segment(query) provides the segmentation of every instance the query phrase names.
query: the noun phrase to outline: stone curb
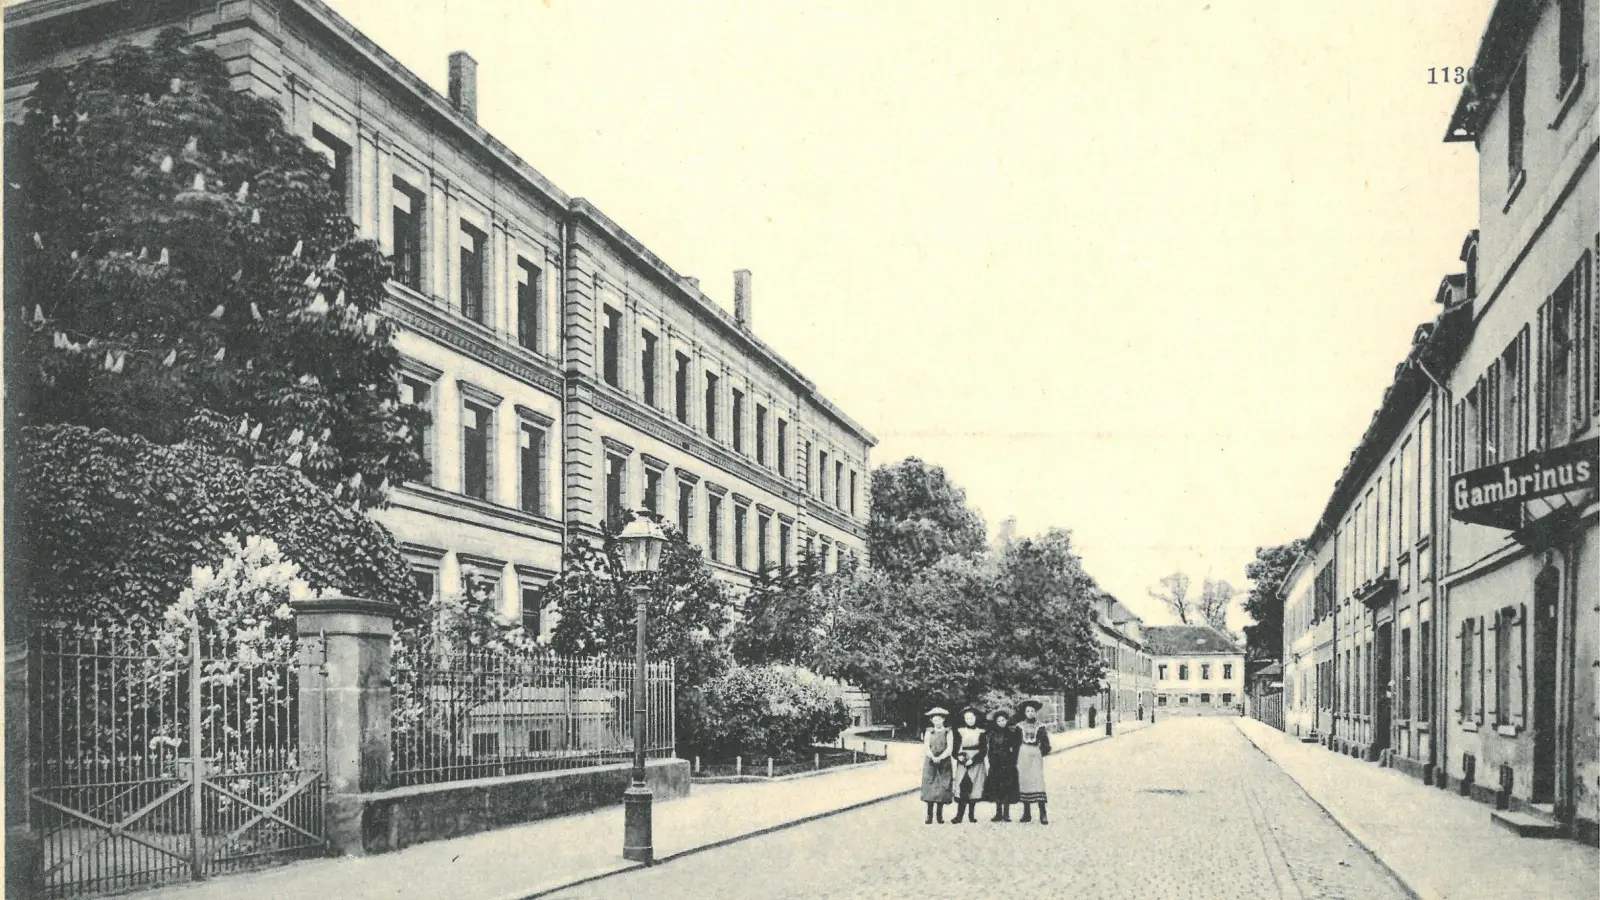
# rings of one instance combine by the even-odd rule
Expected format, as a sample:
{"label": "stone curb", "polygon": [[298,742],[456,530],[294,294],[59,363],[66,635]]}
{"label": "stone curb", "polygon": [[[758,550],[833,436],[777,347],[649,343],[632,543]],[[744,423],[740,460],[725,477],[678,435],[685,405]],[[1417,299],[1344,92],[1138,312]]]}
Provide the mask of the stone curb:
{"label": "stone curb", "polygon": [[[844,806],[727,837],[660,857],[652,865],[657,866],[702,852],[715,849],[762,836],[918,793],[921,785],[853,803]],[[494,900],[536,900],[568,889],[629,872],[652,867],[637,863],[620,863],[613,868],[575,879],[569,882],[528,893],[509,894]],[[1053,752],[1065,752],[1105,740],[1107,736],[1102,733],[1091,738]]]}
{"label": "stone curb", "polygon": [[1287,768],[1280,764],[1240,722],[1236,722],[1236,727],[1258,753],[1260,753],[1282,772],[1332,821],[1343,831],[1385,871],[1392,877],[1412,900],[1422,900],[1446,896],[1413,878],[1406,878],[1377,852],[1374,839],[1359,828],[1339,817]]}
{"label": "stone curb", "polygon": [[760,775],[718,776],[691,776],[691,784],[749,784],[760,783],[764,784],[781,783],[849,771],[854,771],[887,763],[886,759],[830,767],[822,769],[808,770],[770,778]]}

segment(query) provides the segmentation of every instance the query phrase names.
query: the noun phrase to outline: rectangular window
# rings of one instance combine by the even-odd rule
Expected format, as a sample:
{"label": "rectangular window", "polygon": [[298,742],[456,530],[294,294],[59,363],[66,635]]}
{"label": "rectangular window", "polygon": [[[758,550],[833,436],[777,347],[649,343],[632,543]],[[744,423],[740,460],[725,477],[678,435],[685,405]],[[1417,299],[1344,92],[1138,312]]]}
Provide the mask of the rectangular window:
{"label": "rectangular window", "polygon": [[1460,703],[1459,710],[1462,721],[1472,720],[1474,714],[1474,697],[1476,683],[1474,677],[1474,637],[1473,620],[1469,619],[1462,622],[1460,637]]}
{"label": "rectangular window", "polygon": [[540,593],[539,588],[525,585],[520,589],[521,607],[520,616],[522,629],[531,637],[537,639],[541,633],[541,612]]}
{"label": "rectangular window", "polygon": [[780,522],[779,529],[779,565],[781,570],[787,571],[791,566],[792,529],[789,524]]}
{"label": "rectangular window", "polygon": [[603,309],[602,341],[602,376],[606,384],[615,387],[620,387],[620,343],[621,313],[606,305]]}
{"label": "rectangular window", "polygon": [[853,516],[857,515],[857,501],[858,493],[857,472],[852,469],[849,474],[849,513]]}
{"label": "rectangular window", "polygon": [[1483,449],[1479,427],[1480,418],[1480,383],[1469,390],[1464,402],[1462,425],[1465,456],[1463,464],[1463,470],[1472,470],[1482,465]]}
{"label": "rectangular window", "polygon": [[825,451],[818,451],[818,460],[817,497],[825,503],[828,501],[829,458]]}
{"label": "rectangular window", "polygon": [[761,465],[768,465],[767,446],[767,431],[768,411],[765,406],[757,403],[755,417],[755,431],[754,438],[756,462]]}
{"label": "rectangular window", "polygon": [[1544,383],[1539,393],[1543,424],[1542,435],[1545,447],[1558,447],[1570,441],[1586,425],[1590,369],[1594,365],[1592,340],[1587,333],[1592,328],[1589,298],[1589,256],[1586,252],[1579,262],[1558,287],[1541,310],[1541,322]]}
{"label": "rectangular window", "polygon": [[674,385],[675,389],[675,415],[679,423],[689,424],[689,373],[690,361],[688,357],[681,353],[675,353]]}
{"label": "rectangular window", "polygon": [[1402,553],[1410,549],[1414,542],[1411,533],[1413,522],[1409,512],[1408,485],[1414,478],[1415,468],[1414,459],[1415,447],[1411,438],[1407,437],[1401,448],[1395,512],[1399,546]]}
{"label": "rectangular window", "polygon": [[1519,65],[1512,77],[1506,92],[1506,99],[1508,111],[1507,162],[1509,184],[1514,184],[1521,175],[1524,167],[1525,107],[1526,81],[1526,65]]}
{"label": "rectangular window", "polygon": [[543,297],[542,270],[526,259],[518,256],[517,263],[517,285],[516,289],[518,342],[521,347],[538,352],[542,341]]}
{"label": "rectangular window", "polygon": [[438,574],[436,569],[416,567],[413,571],[413,576],[419,595],[425,600],[432,600],[436,598],[436,594],[438,582]]}
{"label": "rectangular window", "polygon": [[747,527],[748,509],[745,505],[736,504],[733,509],[734,529],[734,565],[741,569],[746,569],[748,560],[746,548],[747,540]]}
{"label": "rectangular window", "polygon": [[758,513],[757,526],[757,564],[758,570],[766,570],[770,564],[769,553],[769,546],[771,530],[771,516],[764,513]]}
{"label": "rectangular window", "polygon": [[1210,704],[1211,700],[1211,696],[1210,693],[1201,693],[1199,696],[1199,702],[1203,704]]}
{"label": "rectangular window", "polygon": [[547,452],[547,434],[544,427],[524,422],[521,427],[519,463],[521,510],[536,515],[545,515]]}
{"label": "rectangular window", "polygon": [[468,496],[484,500],[489,499],[492,422],[492,412],[486,407],[466,401],[462,406],[463,480],[462,492]]}
{"label": "rectangular window", "polygon": [[705,430],[707,435],[715,440],[718,434],[717,421],[719,381],[719,376],[714,373],[708,372],[706,374],[704,403],[705,407]]}
{"label": "rectangular window", "polygon": [[834,498],[835,506],[842,510],[846,508],[845,485],[845,466],[843,462],[836,462],[834,477]]}
{"label": "rectangular window", "polygon": [[1526,451],[1526,404],[1525,357],[1523,352],[1524,336],[1520,335],[1507,346],[1500,360],[1499,371],[1499,414],[1501,458],[1510,460],[1522,456]]}
{"label": "rectangular window", "polygon": [[1202,664],[1200,667],[1200,674],[1201,680],[1210,680],[1211,676],[1211,664]]}
{"label": "rectangular window", "polygon": [[421,479],[422,483],[433,484],[433,472],[432,457],[433,447],[434,395],[432,383],[423,379],[407,375],[401,377],[399,388],[399,402],[405,405],[416,406],[428,414],[428,420],[410,434],[412,444],[419,455],[428,465],[428,469]]}
{"label": "rectangular window", "polygon": [[313,126],[313,134],[312,147],[326,159],[330,166],[330,186],[343,202],[347,214],[353,207],[351,186],[353,182],[351,175],[352,156],[350,147],[320,126]]}
{"label": "rectangular window", "polygon": [[805,464],[806,468],[805,477],[805,485],[806,491],[809,495],[814,489],[812,442],[808,440],[804,442]]}
{"label": "rectangular window", "polygon": [[1428,721],[1430,717],[1432,684],[1432,646],[1431,621],[1423,621],[1419,627],[1417,655],[1418,659],[1417,674],[1418,685],[1415,718],[1419,721]]}
{"label": "rectangular window", "polygon": [[644,508],[655,514],[660,515],[660,489],[663,476],[661,471],[647,466],[645,470],[645,480],[643,502]]}
{"label": "rectangular window", "polygon": [[1178,668],[1178,679],[1181,681],[1187,681],[1189,678],[1189,666],[1186,664],[1180,664]]}
{"label": "rectangular window", "polygon": [[1408,628],[1401,631],[1400,642],[1400,673],[1397,702],[1398,715],[1402,718],[1410,718],[1412,694],[1412,631]]}
{"label": "rectangular window", "polygon": [[641,365],[643,400],[645,404],[651,407],[658,407],[657,390],[657,336],[648,330],[641,330]]}
{"label": "rectangular window", "polygon": [[1495,661],[1494,684],[1496,707],[1496,725],[1511,724],[1513,648],[1514,624],[1516,613],[1515,607],[1504,607],[1496,613],[1494,628]]}
{"label": "rectangular window", "polygon": [[607,453],[605,459],[605,492],[607,521],[613,530],[620,530],[623,523],[623,517],[626,507],[626,495],[627,461],[623,457]]}
{"label": "rectangular window", "polygon": [[423,242],[423,224],[424,196],[397,176],[393,179],[391,192],[392,214],[393,277],[395,281],[414,290],[421,291],[421,258]]}
{"label": "rectangular window", "polygon": [[484,252],[487,236],[467,222],[463,220],[460,224],[460,248],[459,252],[461,311],[466,318],[481,324],[486,323],[485,284],[485,273],[486,257]]}
{"label": "rectangular window", "polygon": [[694,502],[694,485],[688,481],[680,480],[678,484],[678,527],[683,537],[687,541],[691,539],[692,534]]}
{"label": "rectangular window", "polygon": [[1584,16],[1584,7],[1587,0],[1560,0],[1559,24],[1558,73],[1559,79],[1558,96],[1565,96],[1582,67]]}
{"label": "rectangular window", "polygon": [[722,498],[713,494],[708,496],[708,550],[713,561],[722,562],[722,543],[721,522]]}
{"label": "rectangular window", "polygon": [[734,388],[731,392],[731,415],[730,430],[733,449],[737,452],[744,453],[744,392]]}
{"label": "rectangular window", "polygon": [[777,422],[777,466],[780,476],[787,477],[789,470],[788,423],[780,418]]}
{"label": "rectangular window", "polygon": [[1158,666],[1158,678],[1161,680],[1167,680],[1167,675],[1168,667],[1165,663]]}
{"label": "rectangular window", "polygon": [[[1425,414],[1419,422],[1418,437],[1416,493],[1417,499],[1416,528],[1418,541],[1431,535],[1434,487],[1432,482],[1433,476],[1433,435],[1431,415]],[[1424,576],[1419,570],[1419,578]]]}
{"label": "rectangular window", "polygon": [[1365,714],[1365,696],[1362,690],[1363,662],[1363,647],[1357,646],[1354,650],[1354,658],[1352,672],[1352,689],[1354,693],[1352,708],[1356,714]]}
{"label": "rectangular window", "polygon": [[1233,677],[1233,664],[1223,664],[1222,678],[1225,680],[1231,680]]}

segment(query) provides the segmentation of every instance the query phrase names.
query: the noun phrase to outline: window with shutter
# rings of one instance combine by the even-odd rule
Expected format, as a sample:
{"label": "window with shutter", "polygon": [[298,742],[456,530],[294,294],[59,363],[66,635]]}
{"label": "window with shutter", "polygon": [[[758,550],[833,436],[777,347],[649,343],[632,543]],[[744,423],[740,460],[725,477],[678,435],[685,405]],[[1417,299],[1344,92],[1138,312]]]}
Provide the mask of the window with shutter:
{"label": "window with shutter", "polygon": [[1485,672],[1486,666],[1484,617],[1479,617],[1475,620],[1475,644],[1476,658],[1481,661],[1477,667],[1475,720],[1480,726],[1485,722],[1486,682]]}
{"label": "window with shutter", "polygon": [[1516,684],[1515,691],[1515,709],[1510,723],[1520,730],[1526,728],[1527,692],[1528,687],[1527,672],[1526,624],[1527,614],[1527,605],[1522,603],[1515,610],[1515,635],[1512,645],[1512,651],[1515,657]]}
{"label": "window with shutter", "polygon": [[1493,676],[1493,689],[1488,691],[1486,696],[1487,706],[1485,712],[1488,719],[1496,724],[1504,724],[1508,721],[1505,717],[1509,688],[1509,653],[1503,639],[1509,632],[1503,620],[1503,611],[1497,611],[1487,624],[1487,645],[1494,649]]}

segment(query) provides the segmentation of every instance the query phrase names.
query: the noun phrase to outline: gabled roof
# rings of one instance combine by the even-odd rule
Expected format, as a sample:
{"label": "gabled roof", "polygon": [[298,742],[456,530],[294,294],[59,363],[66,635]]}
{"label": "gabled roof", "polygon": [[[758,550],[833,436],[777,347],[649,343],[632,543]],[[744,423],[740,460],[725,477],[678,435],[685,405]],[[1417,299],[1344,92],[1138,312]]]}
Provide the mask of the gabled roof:
{"label": "gabled roof", "polygon": [[1179,625],[1175,626],[1148,626],[1143,631],[1145,644],[1152,656],[1231,655],[1242,654],[1242,650],[1233,639],[1208,626]]}

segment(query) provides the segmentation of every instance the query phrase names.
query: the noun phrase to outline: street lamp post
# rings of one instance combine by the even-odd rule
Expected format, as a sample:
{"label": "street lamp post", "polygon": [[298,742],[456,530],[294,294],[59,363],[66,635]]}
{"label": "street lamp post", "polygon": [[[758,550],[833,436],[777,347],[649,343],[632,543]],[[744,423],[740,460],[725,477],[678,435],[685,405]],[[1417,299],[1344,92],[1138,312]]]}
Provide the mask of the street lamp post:
{"label": "street lamp post", "polygon": [[[652,792],[646,781],[645,748],[647,729],[647,700],[646,637],[648,585],[643,578],[635,577],[631,592],[636,605],[636,665],[633,704],[633,761],[631,783],[624,793],[625,827],[623,855],[626,859],[650,865],[653,861]],[[618,537],[624,572],[640,577],[658,570],[666,538],[649,511],[637,511]]]}

